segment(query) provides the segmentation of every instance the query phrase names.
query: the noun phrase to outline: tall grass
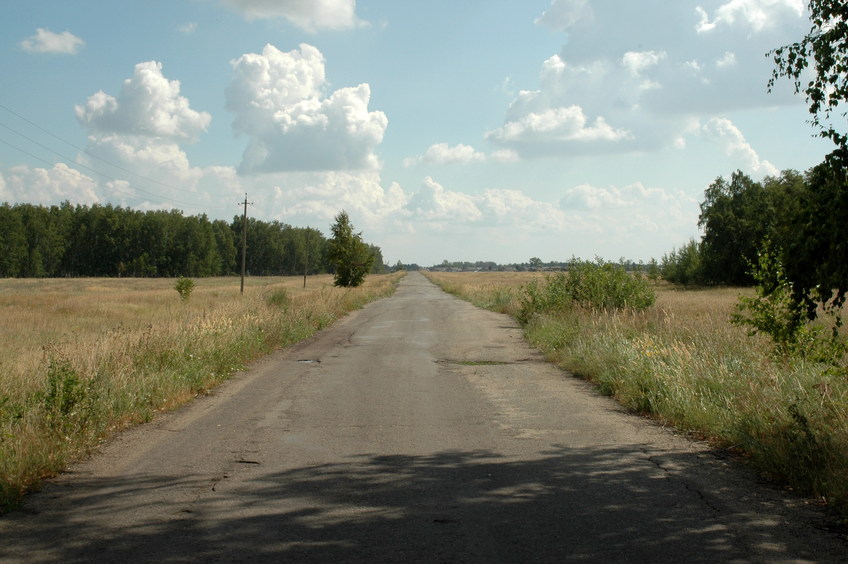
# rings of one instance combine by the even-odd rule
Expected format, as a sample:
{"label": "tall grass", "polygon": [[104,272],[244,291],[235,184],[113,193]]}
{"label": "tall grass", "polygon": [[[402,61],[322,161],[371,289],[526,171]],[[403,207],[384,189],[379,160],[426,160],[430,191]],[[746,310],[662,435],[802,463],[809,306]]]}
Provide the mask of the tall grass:
{"label": "tall grass", "polygon": [[242,297],[232,278],[201,279],[188,298],[176,292],[172,280],[146,279],[0,280],[0,341],[4,342],[0,368],[0,510],[13,507],[44,477],[55,473],[115,430],[137,422],[149,420],[155,412],[169,409],[209,390],[254,359],[274,349],[304,339],[350,311],[392,292],[399,276],[370,276],[360,289],[334,288],[331,276],[310,278],[310,289],[302,289],[302,278],[250,278]]}
{"label": "tall grass", "polygon": [[[532,316],[524,325],[528,340],[559,366],[595,383],[601,392],[615,397],[631,411],[652,415],[663,422],[711,441],[719,448],[731,449],[745,456],[764,476],[820,498],[848,516],[848,381],[835,375],[829,366],[798,358],[777,359],[767,339],[749,336],[744,329],[729,323],[742,289],[679,290],[669,286],[659,286],[655,305],[639,313],[631,310],[605,311],[576,307],[556,313]],[[511,294],[513,301],[496,309],[515,315],[519,312],[522,289],[519,279],[496,290],[484,275],[429,273],[430,278],[481,305],[490,301],[486,296]]]}

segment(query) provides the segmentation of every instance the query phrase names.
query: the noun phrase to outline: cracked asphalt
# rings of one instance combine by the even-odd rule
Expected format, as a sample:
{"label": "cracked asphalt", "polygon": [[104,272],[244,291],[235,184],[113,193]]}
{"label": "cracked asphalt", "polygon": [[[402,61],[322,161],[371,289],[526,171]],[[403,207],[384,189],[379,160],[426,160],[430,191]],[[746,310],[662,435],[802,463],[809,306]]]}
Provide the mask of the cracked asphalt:
{"label": "cracked asphalt", "polygon": [[611,399],[598,396],[588,385],[549,365],[527,345],[514,321],[450,297],[417,273],[408,274],[393,297],[371,304],[309,341],[269,356],[204,398],[115,437],[95,455],[29,497],[22,511],[0,517],[0,562],[564,562],[836,562],[848,560],[848,547],[823,509],[766,484],[704,444],[687,440],[642,418],[626,414]]}

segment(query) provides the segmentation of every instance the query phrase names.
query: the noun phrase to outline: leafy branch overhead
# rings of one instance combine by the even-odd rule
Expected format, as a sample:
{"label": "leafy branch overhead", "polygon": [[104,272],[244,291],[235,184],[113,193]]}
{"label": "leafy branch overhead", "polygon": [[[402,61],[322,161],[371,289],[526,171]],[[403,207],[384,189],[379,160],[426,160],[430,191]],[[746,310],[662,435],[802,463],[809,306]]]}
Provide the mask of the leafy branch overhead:
{"label": "leafy branch overhead", "polygon": [[[820,135],[833,141],[838,146],[833,156],[848,157],[848,134],[838,129],[831,121],[832,115],[842,104],[848,102],[848,5],[842,0],[810,0],[808,4],[812,26],[809,32],[800,41],[774,49],[766,55],[773,57],[776,66],[769,82],[770,92],[780,77],[786,77],[794,81],[795,92],[805,94],[812,120],[812,124],[820,130]],[[812,72],[812,78],[803,86],[809,68]],[[838,113],[845,118],[846,109]]]}

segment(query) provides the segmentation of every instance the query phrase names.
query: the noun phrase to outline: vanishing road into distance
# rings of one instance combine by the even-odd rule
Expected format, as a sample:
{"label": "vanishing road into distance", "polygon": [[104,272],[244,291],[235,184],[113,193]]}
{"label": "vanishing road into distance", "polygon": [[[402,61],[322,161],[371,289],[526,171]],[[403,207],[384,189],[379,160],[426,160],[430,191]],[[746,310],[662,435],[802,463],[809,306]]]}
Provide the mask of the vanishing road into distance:
{"label": "vanishing road into distance", "polygon": [[612,400],[597,395],[589,386],[549,365],[523,341],[521,331],[509,317],[484,311],[443,293],[418,273],[409,273],[393,297],[369,305],[309,341],[271,355],[229,381],[210,396],[116,437],[96,455],[29,498],[23,510],[0,518],[0,562],[566,562],[848,562],[848,549],[820,510],[756,480],[749,472],[642,418],[623,413]]}

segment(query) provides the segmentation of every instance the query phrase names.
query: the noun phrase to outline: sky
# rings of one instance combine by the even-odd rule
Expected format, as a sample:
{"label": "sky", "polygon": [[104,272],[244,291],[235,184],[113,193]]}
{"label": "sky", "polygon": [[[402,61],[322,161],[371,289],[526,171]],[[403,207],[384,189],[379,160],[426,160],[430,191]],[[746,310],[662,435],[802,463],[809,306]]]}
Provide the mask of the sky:
{"label": "sky", "polygon": [[248,198],[250,217],[328,231],[342,208],[366,241],[381,247],[385,261],[434,265],[444,260],[519,263],[536,256],[546,262],[595,257],[649,261],[701,236],[697,223],[705,188],[739,169],[756,180],[790,169],[804,171],[821,162],[831,147],[812,130],[805,102],[786,79],[767,91],[773,65],[766,52],[801,38],[810,28],[805,0],[305,0],[32,0],[6,3],[0,29],[0,203],[119,205],[141,210],[172,209],[230,221]]}

